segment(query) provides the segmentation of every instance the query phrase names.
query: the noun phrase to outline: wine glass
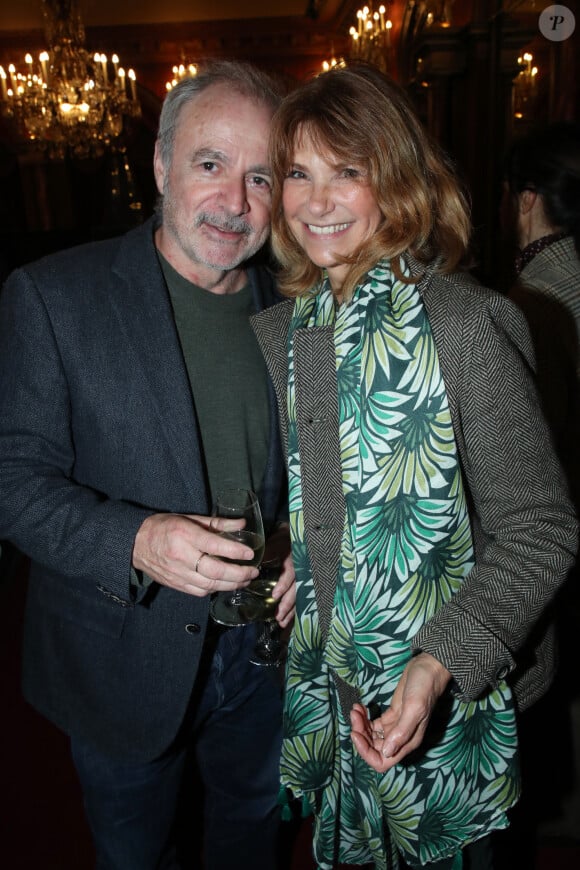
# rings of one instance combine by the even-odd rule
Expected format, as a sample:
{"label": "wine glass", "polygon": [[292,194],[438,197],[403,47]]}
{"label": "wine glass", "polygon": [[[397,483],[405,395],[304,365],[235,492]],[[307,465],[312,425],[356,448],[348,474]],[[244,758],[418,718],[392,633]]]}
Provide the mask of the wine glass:
{"label": "wine glass", "polygon": [[242,590],[243,594],[240,604],[240,614],[246,623],[262,621],[263,622],[275,620],[278,605],[278,601],[272,597],[272,592],[280,576],[281,566],[279,559],[272,559],[261,563],[259,576],[251,581],[249,585]]}
{"label": "wine glass", "polygon": [[[262,517],[258,498],[252,490],[233,487],[220,491],[217,496],[214,511],[214,516],[233,521],[232,528],[219,531],[221,536],[243,543],[254,551],[254,558],[249,560],[241,560],[237,563],[256,567],[260,565],[264,553],[265,537]],[[244,589],[237,589],[232,591],[220,592],[213,597],[210,607],[210,613],[215,622],[229,626],[239,626],[247,624],[250,620],[243,614],[242,607],[245,600]],[[222,557],[223,561],[236,561]]]}
{"label": "wine glass", "polygon": [[284,645],[281,639],[281,629],[276,620],[272,619],[259,623],[257,640],[249,660],[253,664],[264,667],[270,667],[277,666],[283,662]]}
{"label": "wine glass", "polygon": [[261,565],[260,574],[247,588],[248,595],[242,605],[242,609],[251,621],[259,621],[256,643],[249,660],[255,665],[269,667],[278,665],[282,662],[284,647],[281,641],[281,630],[276,620],[276,614],[279,602],[272,597],[272,591],[278,581],[282,567],[280,559],[273,559],[265,562]]}

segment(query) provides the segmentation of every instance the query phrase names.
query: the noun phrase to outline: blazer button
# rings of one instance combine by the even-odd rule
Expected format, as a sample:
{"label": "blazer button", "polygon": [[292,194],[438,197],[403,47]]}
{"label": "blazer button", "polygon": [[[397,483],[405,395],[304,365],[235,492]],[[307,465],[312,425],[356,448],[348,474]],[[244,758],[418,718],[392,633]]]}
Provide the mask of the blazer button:
{"label": "blazer button", "polygon": [[187,624],[185,627],[185,631],[191,634],[195,634],[199,633],[201,629],[199,624],[194,623],[192,624]]}
{"label": "blazer button", "polygon": [[501,668],[497,671],[496,678],[497,681],[501,681],[505,679],[508,675],[509,673],[509,666],[505,666]]}

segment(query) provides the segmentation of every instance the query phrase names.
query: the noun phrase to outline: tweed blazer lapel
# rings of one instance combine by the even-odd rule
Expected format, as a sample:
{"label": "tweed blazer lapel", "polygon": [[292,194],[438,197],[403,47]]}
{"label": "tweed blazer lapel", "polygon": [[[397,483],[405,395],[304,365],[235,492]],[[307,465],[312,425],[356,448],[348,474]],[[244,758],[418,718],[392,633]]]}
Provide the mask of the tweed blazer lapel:
{"label": "tweed blazer lapel", "polygon": [[[189,382],[168,294],[153,242],[153,224],[150,220],[144,227],[125,237],[112,268],[117,277],[111,301],[128,346],[133,349],[136,370],[140,372],[149,389],[152,410],[166,439],[168,449],[174,456],[186,489],[192,496],[192,504],[197,504],[196,510],[203,510],[199,497],[206,489],[198,428]],[[147,244],[143,245],[143,233],[148,233]]]}
{"label": "tweed blazer lapel", "polygon": [[297,330],[294,335],[294,350],[296,389],[296,418],[301,456],[301,475],[310,484],[303,487],[304,522],[313,572],[317,579],[315,586],[321,629],[325,639],[329,630],[337,576],[340,564],[340,546],[343,535],[346,511],[341,471],[339,417],[336,371],[336,352],[333,326]]}
{"label": "tweed blazer lapel", "polygon": [[419,281],[419,290],[423,299],[434,338],[452,419],[455,422],[458,418],[457,393],[461,356],[461,348],[458,344],[448,341],[446,336],[451,298],[450,292],[442,286],[444,279],[439,279],[430,275],[426,275]]}
{"label": "tweed blazer lapel", "polygon": [[286,408],[287,402],[288,359],[287,346],[288,332],[294,305],[293,300],[287,300],[253,315],[250,319],[272,380],[280,413],[280,433],[284,454],[287,455],[288,424]]}
{"label": "tweed blazer lapel", "polygon": [[[294,349],[297,378],[300,382],[296,400],[301,403],[297,411],[300,442],[303,446],[303,472],[310,484],[304,488],[304,515],[311,562],[316,581],[315,590],[322,634],[325,639],[329,630],[340,557],[340,549],[346,509],[342,486],[338,423],[338,404],[336,380],[336,360],[332,326],[296,331]],[[280,429],[284,451],[287,456],[288,438],[287,397],[288,363],[287,339],[294,303],[289,299],[253,317],[252,322],[272,379],[280,410]],[[352,705],[360,699],[358,692],[332,672],[344,715],[348,717]],[[310,467],[309,457],[316,454],[318,462]]]}

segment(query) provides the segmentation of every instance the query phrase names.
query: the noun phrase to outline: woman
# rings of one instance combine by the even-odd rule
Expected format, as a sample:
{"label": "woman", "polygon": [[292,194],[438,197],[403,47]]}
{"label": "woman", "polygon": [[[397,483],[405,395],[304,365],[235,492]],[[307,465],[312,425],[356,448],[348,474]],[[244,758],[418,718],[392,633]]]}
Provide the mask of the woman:
{"label": "woman", "polygon": [[527,334],[513,305],[454,271],[466,252],[470,226],[465,201],[445,160],[427,138],[400,88],[370,67],[348,67],[325,73],[289,95],[274,118],[271,145],[274,249],[282,265],[281,288],[291,298],[254,319],[255,328],[276,387],[288,457],[293,555],[297,578],[297,615],[289,647],[282,781],[295,795],[302,795],[316,815],[314,855],[323,870],[342,862],[388,868],[400,866],[460,867],[463,846],[506,824],[505,812],[518,798],[515,708],[539,698],[551,679],[550,643],[545,637],[535,657],[524,647],[542,611],[563,580],[576,545],[575,522],[536,400],[526,360]]}
{"label": "woman", "polygon": [[[529,326],[535,350],[538,391],[577,513],[580,505],[580,123],[561,121],[534,129],[512,142],[504,162],[504,194],[502,204],[502,226],[507,241],[514,240],[517,253],[515,260],[516,279],[508,295],[522,309]],[[579,572],[577,564],[560,594],[555,608],[560,666],[552,691],[520,721],[520,740],[523,798],[513,819],[510,840],[525,844],[534,825],[548,822],[549,833],[572,837],[580,837],[580,683],[577,672],[577,639],[580,628]],[[548,728],[560,733],[556,751],[539,760],[536,747]]]}
{"label": "woman", "polygon": [[508,294],[523,310],[529,325],[536,353],[539,390],[544,411],[552,429],[561,461],[568,474],[568,479],[576,504],[580,506],[580,458],[578,448],[580,434],[580,123],[563,121],[537,129],[514,141],[506,156],[502,222],[507,238],[514,238],[518,251],[515,261],[516,281]]}

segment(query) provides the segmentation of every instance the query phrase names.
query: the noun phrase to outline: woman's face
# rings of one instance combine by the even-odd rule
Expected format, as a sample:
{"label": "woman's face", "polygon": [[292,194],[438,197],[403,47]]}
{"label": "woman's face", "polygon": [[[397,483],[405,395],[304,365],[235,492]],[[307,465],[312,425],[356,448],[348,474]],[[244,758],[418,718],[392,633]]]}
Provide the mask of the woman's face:
{"label": "woman's face", "polygon": [[332,290],[339,293],[350,266],[339,261],[341,256],[350,256],[375,233],[383,217],[371,188],[367,172],[361,165],[341,161],[329,150],[314,144],[307,133],[298,138],[292,164],[284,182],[282,199],[284,216],[291,232],[312,263],[327,269]]}

